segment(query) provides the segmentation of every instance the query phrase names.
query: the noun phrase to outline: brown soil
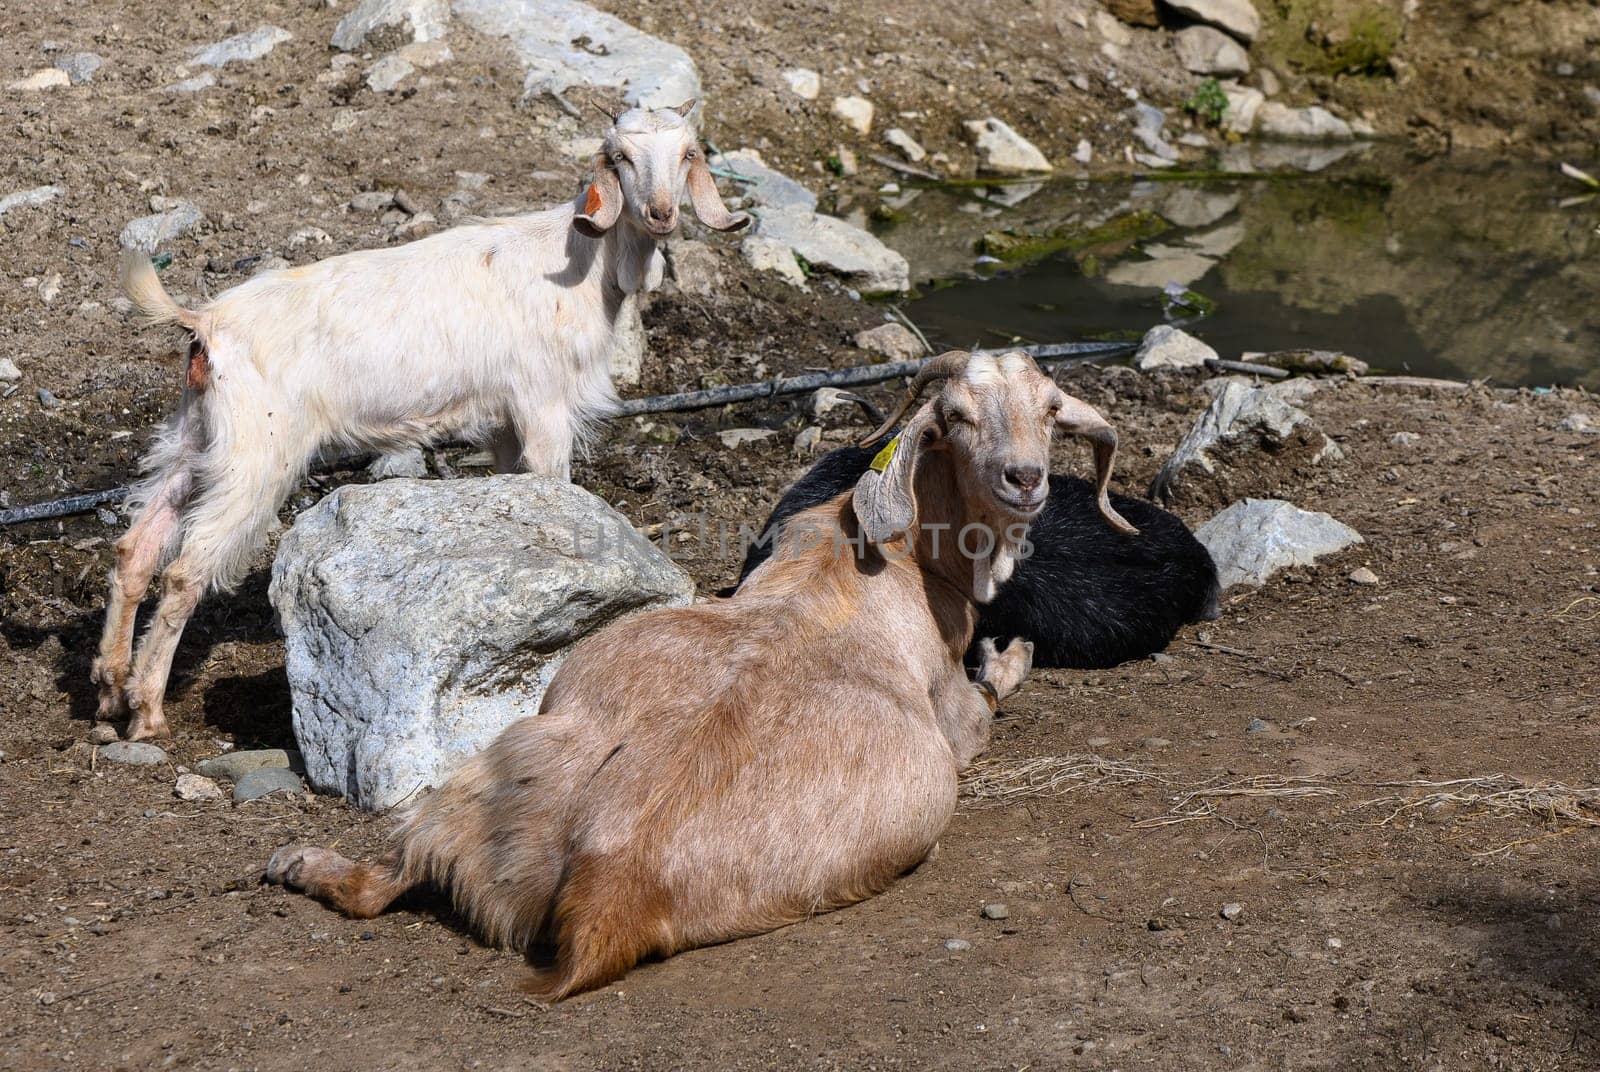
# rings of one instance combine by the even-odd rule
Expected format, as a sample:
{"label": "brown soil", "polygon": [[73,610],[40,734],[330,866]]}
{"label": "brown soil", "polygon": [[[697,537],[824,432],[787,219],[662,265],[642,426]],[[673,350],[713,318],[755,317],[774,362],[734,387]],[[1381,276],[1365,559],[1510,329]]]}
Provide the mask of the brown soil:
{"label": "brown soil", "polygon": [[[1038,758],[1096,752],[1148,775],[1122,784],[964,804],[935,859],[873,901],[774,933],[641,967],[619,984],[546,1010],[519,997],[520,959],[481,947],[426,898],[363,924],[256,882],[271,849],[295,839],[375,852],[389,825],[326,797],[235,806],[175,801],[174,770],[97,764],[82,741],[93,701],[86,675],[115,528],[90,515],[0,533],[0,1068],[61,1068],[1268,1068],[1579,1069],[1599,1065],[1595,831],[1575,818],[1457,806],[1399,810],[1418,791],[1378,784],[1508,774],[1533,782],[1598,785],[1595,603],[1572,604],[1596,591],[1597,440],[1553,430],[1567,412],[1596,406],[1574,393],[1407,391],[1340,382],[1305,404],[1347,459],[1273,478],[1293,500],[1347,521],[1367,537],[1362,548],[1227,598],[1222,619],[1182,634],[1166,660],[1089,673],[1042,671],[1006,706],[986,763],[1003,771]],[[578,172],[551,144],[579,128],[544,104],[513,107],[521,81],[498,46],[458,35],[455,61],[415,94],[384,98],[312,82],[338,12],[296,4],[178,10],[133,0],[120,6],[24,4],[8,11],[0,62],[8,80],[39,66],[39,40],[59,37],[114,61],[94,86],[7,105],[11,189],[62,181],[71,193],[57,204],[7,215],[0,348],[23,368],[22,389],[0,402],[1,493],[12,505],[125,481],[146,434],[175,401],[181,370],[169,336],[134,334],[111,304],[116,232],[157,193],[196,200],[211,220],[180,243],[169,281],[192,296],[241,281],[235,261],[272,250],[296,262],[391,240],[388,224],[339,208],[361,189],[402,187],[432,211],[466,169],[495,176],[474,210],[536,204],[566,194]],[[938,111],[944,88],[872,44],[893,29],[911,56],[973,55],[961,86],[1004,115],[1056,98],[1029,66],[1066,63],[1038,38],[1056,5],[993,4],[926,12],[914,28],[884,26],[889,7],[868,2],[840,12],[762,4],[740,10],[746,33],[652,6],[656,27],[699,53],[716,137],[742,126],[806,161],[830,145],[817,112],[767,100],[749,65],[839,67],[858,57],[908,86],[896,107]],[[645,527],[704,510],[713,524],[756,521],[805,462],[790,453],[797,403],[615,424],[576,477]],[[809,295],[748,274],[725,248],[726,293],[706,300],[667,289],[651,308],[648,392],[860,361],[844,339],[880,315],[821,284]],[[240,593],[209,600],[184,639],[168,704],[174,763],[191,764],[222,746],[291,745],[287,686],[265,591],[268,552]],[[1085,369],[1064,378],[1123,429],[1122,487],[1141,491],[1205,401],[1195,380]],[[223,90],[192,99],[160,99],[183,47],[254,26],[264,19],[297,34],[263,62],[222,72]],[[1260,776],[1328,795],[1214,796],[1172,813],[1187,788]],[[737,562],[698,540],[673,544],[704,591],[728,583]],[[717,428],[761,423],[783,434],[733,452],[720,446]],[[23,280],[62,272],[61,294],[48,306]],[[285,522],[341,479],[317,479],[284,511]],[[289,248],[302,227],[326,230],[332,244]],[[347,133],[328,127],[338,107],[366,113]],[[1083,116],[1111,114],[1111,94],[1084,101]],[[1361,564],[1381,577],[1375,588],[1345,580]],[[996,900],[1010,905],[1008,920],[979,917]],[[841,417],[831,443],[865,428]],[[1186,508],[1197,524],[1216,503]]]}

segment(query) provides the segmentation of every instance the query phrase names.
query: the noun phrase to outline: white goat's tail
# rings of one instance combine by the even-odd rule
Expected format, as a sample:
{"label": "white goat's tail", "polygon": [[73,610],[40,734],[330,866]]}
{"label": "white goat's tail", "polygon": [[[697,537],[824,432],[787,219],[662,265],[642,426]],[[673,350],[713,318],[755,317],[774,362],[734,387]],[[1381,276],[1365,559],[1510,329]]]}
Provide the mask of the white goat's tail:
{"label": "white goat's tail", "polygon": [[199,315],[181,307],[171,298],[159,279],[154,265],[148,253],[139,249],[123,249],[119,267],[120,285],[146,327],[175,321],[192,331],[196,330],[200,322]]}

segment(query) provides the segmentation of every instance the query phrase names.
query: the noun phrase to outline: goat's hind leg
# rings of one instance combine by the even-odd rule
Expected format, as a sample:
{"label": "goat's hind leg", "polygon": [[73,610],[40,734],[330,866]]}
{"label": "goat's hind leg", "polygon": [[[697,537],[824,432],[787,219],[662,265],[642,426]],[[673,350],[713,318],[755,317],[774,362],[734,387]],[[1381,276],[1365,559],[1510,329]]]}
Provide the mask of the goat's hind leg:
{"label": "goat's hind leg", "polygon": [[410,887],[401,878],[393,861],[355,862],[331,850],[299,845],[292,845],[278,850],[267,863],[263,877],[265,881],[300,891],[354,918],[367,919],[379,915]]}

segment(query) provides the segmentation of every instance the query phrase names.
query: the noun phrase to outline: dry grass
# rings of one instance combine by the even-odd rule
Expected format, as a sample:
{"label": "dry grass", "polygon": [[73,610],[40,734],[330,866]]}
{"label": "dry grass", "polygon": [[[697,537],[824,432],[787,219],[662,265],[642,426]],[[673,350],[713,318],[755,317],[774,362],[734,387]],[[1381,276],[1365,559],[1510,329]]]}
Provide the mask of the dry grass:
{"label": "dry grass", "polygon": [[1135,829],[1147,829],[1203,819],[1218,818],[1216,803],[1219,799],[1247,797],[1298,798],[1339,796],[1338,790],[1307,778],[1278,776],[1267,774],[1225,780],[1214,778],[1188,788],[1172,798],[1171,806],[1165,814],[1134,823]]}
{"label": "dry grass", "polygon": [[970,767],[961,782],[961,796],[964,802],[978,806],[995,806],[1043,795],[1065,795],[1082,790],[1126,785],[1139,782],[1166,781],[1162,776],[1113,760],[1090,754],[1038,757],[1013,764],[993,760],[981,761]]}
{"label": "dry grass", "polygon": [[1390,814],[1375,825],[1386,826],[1398,818],[1416,810],[1451,806],[1478,810],[1500,817],[1532,817],[1547,823],[1567,822],[1585,826],[1600,826],[1600,787],[1574,788],[1561,783],[1545,782],[1530,785],[1505,773],[1486,776],[1435,782],[1416,781],[1393,783],[1380,783],[1379,787],[1432,791],[1412,796],[1390,795],[1363,801],[1358,807],[1389,807]]}

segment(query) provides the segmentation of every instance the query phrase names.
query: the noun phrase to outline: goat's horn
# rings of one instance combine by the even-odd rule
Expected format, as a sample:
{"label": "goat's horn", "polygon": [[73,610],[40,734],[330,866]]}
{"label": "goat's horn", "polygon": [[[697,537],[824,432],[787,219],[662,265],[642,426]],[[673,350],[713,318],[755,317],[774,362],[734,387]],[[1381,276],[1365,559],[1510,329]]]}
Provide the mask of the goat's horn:
{"label": "goat's horn", "polygon": [[871,444],[883,438],[896,426],[917,401],[920,395],[929,385],[963,374],[972,355],[965,351],[950,351],[927,360],[916,373],[907,394],[896,408],[875,432],[861,441],[862,445]]}
{"label": "goat's horn", "polygon": [[626,111],[626,107],[618,107],[614,108],[606,104],[598,102],[594,102],[593,106],[614,123]]}

